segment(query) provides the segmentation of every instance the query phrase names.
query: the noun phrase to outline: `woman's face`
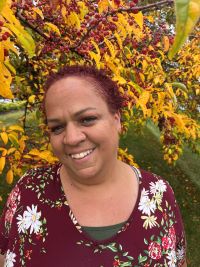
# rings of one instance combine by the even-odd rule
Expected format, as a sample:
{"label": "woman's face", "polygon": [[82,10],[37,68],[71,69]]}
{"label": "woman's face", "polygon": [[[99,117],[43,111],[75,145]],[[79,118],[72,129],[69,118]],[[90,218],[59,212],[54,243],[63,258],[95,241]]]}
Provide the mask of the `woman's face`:
{"label": "woman's face", "polygon": [[83,78],[71,77],[67,77],[55,82],[49,89],[46,96],[45,105],[46,114],[48,127],[50,132],[50,141],[55,154],[63,165],[70,177],[78,177],[79,179],[96,177],[100,176],[111,168],[117,159],[118,137],[121,125],[120,124],[120,118],[119,113],[111,114],[105,101],[98,93],[92,84],[87,80]]}

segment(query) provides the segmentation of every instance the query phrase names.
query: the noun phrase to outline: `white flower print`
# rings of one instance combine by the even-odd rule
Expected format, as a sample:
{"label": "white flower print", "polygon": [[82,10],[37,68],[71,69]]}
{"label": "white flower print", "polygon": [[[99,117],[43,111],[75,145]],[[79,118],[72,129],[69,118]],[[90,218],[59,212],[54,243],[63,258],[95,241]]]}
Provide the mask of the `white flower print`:
{"label": "white flower print", "polygon": [[18,232],[20,233],[22,233],[20,232],[25,233],[26,229],[27,229],[26,224],[26,218],[24,216],[20,215],[18,215],[16,219],[19,221],[17,222],[18,228]]}
{"label": "white flower print", "polygon": [[26,223],[25,222],[26,226],[26,228],[27,230],[30,226],[30,234],[32,234],[33,230],[37,235],[38,231],[39,233],[40,227],[42,224],[40,220],[39,222],[39,220],[41,216],[41,212],[37,212],[37,206],[32,205],[32,208],[28,207],[27,206],[27,211],[24,212],[23,217],[25,217]]}
{"label": "white flower print", "polygon": [[175,250],[171,250],[169,254],[167,255],[167,259],[169,259],[168,266],[172,267],[176,267],[177,265],[176,264],[177,260]]}
{"label": "white flower print", "polygon": [[147,189],[146,191],[144,187],[141,192],[141,198],[146,197],[150,196],[149,195],[149,191]]}
{"label": "white flower print", "polygon": [[163,180],[159,180],[156,184],[157,184],[158,190],[161,194],[162,193],[166,191],[167,187],[164,181]]}
{"label": "white flower print", "polygon": [[160,180],[155,183],[151,182],[150,185],[150,190],[151,194],[155,195],[157,192],[161,193],[165,192],[167,187],[166,186],[165,182],[162,180]]}
{"label": "white flower print", "polygon": [[141,216],[141,218],[145,220],[143,224],[143,226],[146,230],[149,226],[150,229],[155,226],[156,226],[160,225],[156,222],[157,218],[157,216],[156,218],[153,214],[152,216]]}
{"label": "white flower print", "polygon": [[181,247],[181,248],[177,250],[176,255],[177,253],[177,259],[179,260],[183,260],[185,256],[185,251],[184,247]]}
{"label": "white flower print", "polygon": [[142,213],[150,216],[152,211],[153,214],[156,208],[155,202],[148,197],[149,196],[142,195],[141,196],[138,209],[141,211],[142,211]]}
{"label": "white flower print", "polygon": [[6,254],[5,263],[4,262],[4,267],[13,267],[14,266],[14,262],[16,262],[15,258],[16,256],[16,254],[12,252],[9,250],[8,250]]}
{"label": "white flower print", "polygon": [[25,210],[22,217],[22,215],[18,215],[17,220],[18,220],[17,225],[18,223],[18,230],[19,234],[21,232],[26,233],[24,232],[30,228],[30,235],[33,232],[37,234],[39,231],[42,224],[40,220],[39,220],[41,216],[41,212],[37,212],[37,206],[32,205],[31,209],[28,205],[26,212]]}

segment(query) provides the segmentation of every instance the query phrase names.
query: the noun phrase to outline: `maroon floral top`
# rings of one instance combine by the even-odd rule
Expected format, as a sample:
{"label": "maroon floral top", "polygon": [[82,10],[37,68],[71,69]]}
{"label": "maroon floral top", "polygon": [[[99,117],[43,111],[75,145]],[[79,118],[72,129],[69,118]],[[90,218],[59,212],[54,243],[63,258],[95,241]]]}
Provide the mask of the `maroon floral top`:
{"label": "maroon floral top", "polygon": [[9,197],[0,222],[0,250],[2,254],[6,254],[5,265],[7,267],[36,266],[61,267],[72,266],[81,267],[144,266],[171,266],[169,267],[181,266],[185,258],[185,240],[183,226],[179,210],[175,200],[173,192],[168,183],[156,175],[145,171],[141,170],[140,177],[139,195],[134,209],[129,219],[123,227],[113,237],[103,241],[96,241],[89,237],[85,231],[81,228],[69,207],[62,187],[59,174],[61,165],[57,164],[48,167],[33,169],[27,172],[19,181],[12,191]]}

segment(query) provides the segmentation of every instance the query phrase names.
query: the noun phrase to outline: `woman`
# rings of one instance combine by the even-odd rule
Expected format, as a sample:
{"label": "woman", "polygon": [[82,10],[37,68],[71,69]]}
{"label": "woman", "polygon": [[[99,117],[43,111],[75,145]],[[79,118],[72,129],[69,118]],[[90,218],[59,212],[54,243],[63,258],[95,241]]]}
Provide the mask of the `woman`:
{"label": "woman", "polygon": [[9,197],[2,217],[0,229],[0,246],[2,254],[6,253],[5,266],[38,266],[59,267],[68,266],[78,267],[145,266],[186,266],[185,259],[185,243],[184,232],[181,217],[171,187],[162,179],[156,175],[137,169],[122,162],[117,159],[118,144],[121,127],[120,120],[120,111],[124,102],[115,84],[102,72],[89,67],[71,66],[63,69],[49,78],[46,84],[46,91],[44,99],[44,108],[49,132],[50,142],[54,152],[60,162],[54,165],[30,170],[22,177],[13,190]]}

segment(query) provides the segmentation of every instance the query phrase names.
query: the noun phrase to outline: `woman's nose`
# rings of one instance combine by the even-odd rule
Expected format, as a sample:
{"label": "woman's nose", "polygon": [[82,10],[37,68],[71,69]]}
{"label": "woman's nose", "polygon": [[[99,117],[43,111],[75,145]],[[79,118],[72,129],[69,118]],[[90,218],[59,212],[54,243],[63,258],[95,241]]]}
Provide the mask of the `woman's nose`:
{"label": "woman's nose", "polygon": [[85,140],[86,137],[84,133],[80,128],[80,127],[77,126],[72,124],[68,124],[66,127],[64,134],[63,142],[65,145],[69,145],[74,146]]}

